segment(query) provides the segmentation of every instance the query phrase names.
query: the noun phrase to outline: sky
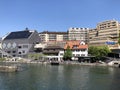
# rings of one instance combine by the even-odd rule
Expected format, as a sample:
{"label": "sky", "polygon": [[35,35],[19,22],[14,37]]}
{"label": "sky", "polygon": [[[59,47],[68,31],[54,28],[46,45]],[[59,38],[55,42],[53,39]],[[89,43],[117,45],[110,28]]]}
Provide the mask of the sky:
{"label": "sky", "polygon": [[10,32],[17,31],[25,30],[26,27],[31,30],[36,30],[39,32],[46,31],[44,30],[53,31],[63,31],[61,32],[67,31],[70,27],[89,28],[96,28],[97,23],[102,22],[107,20],[111,20],[116,19],[114,20],[120,21],[120,0],[0,0],[0,37],[2,37],[8,33]]}

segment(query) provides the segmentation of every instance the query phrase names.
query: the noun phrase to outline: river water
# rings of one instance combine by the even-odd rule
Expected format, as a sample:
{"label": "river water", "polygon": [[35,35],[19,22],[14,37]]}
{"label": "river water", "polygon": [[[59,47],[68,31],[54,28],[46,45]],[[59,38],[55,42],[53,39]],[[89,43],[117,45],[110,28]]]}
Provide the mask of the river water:
{"label": "river water", "polygon": [[10,73],[0,73],[0,90],[120,90],[120,68],[105,67],[91,66],[70,65],[62,65],[56,66],[37,64],[26,64],[28,65],[23,65],[23,70],[18,72]]}

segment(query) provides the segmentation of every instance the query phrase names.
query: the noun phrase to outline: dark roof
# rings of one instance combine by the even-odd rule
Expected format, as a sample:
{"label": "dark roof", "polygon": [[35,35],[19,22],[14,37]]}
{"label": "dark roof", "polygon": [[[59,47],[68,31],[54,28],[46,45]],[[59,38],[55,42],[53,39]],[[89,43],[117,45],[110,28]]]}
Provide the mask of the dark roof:
{"label": "dark roof", "polygon": [[53,46],[55,45],[51,46],[47,46],[45,49],[44,47],[44,50],[53,49],[57,49],[55,50],[59,49],[63,49],[63,48],[59,46]]}
{"label": "dark roof", "polygon": [[43,53],[46,54],[58,54],[59,52],[59,50],[54,51],[52,50],[49,51],[43,50]]}
{"label": "dark roof", "polygon": [[54,32],[44,31],[39,34],[67,34],[67,32]]}
{"label": "dark roof", "polygon": [[28,30],[26,30],[24,31],[11,32],[8,36],[7,35],[5,39],[18,39],[29,38],[29,36],[33,33]]}

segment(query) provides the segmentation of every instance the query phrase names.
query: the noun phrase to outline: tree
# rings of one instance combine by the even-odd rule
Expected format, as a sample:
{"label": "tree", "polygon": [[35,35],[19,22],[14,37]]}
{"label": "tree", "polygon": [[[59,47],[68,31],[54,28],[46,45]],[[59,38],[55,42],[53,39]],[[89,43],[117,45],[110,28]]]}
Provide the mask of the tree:
{"label": "tree", "polygon": [[28,54],[28,58],[35,60],[38,60],[44,55],[40,53],[31,53],[33,54]]}
{"label": "tree", "polygon": [[96,57],[96,59],[101,59],[106,56],[109,55],[107,54],[111,52],[109,48],[106,46],[98,46],[100,47],[96,46],[90,46],[88,49],[88,53],[91,54],[91,55]]}
{"label": "tree", "polygon": [[120,45],[120,37],[118,40],[118,44]]}
{"label": "tree", "polygon": [[63,59],[66,60],[71,60],[72,56],[72,52],[69,45],[68,47],[67,45],[67,48],[64,54]]}

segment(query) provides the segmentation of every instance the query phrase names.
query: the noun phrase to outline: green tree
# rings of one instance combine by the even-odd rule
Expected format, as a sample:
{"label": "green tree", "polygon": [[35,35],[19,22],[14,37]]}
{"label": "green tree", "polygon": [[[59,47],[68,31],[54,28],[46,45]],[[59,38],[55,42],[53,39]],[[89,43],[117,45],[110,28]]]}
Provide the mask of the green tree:
{"label": "green tree", "polygon": [[107,47],[109,46],[98,46],[100,47],[96,46],[90,46],[88,49],[88,53],[91,54],[91,55],[96,57],[96,59],[102,59],[103,57],[109,55],[107,54],[111,52],[109,48]]}
{"label": "green tree", "polygon": [[120,37],[118,40],[118,44],[120,45]]}
{"label": "green tree", "polygon": [[7,59],[3,58],[0,58],[0,61],[5,61]]}
{"label": "green tree", "polygon": [[28,58],[35,60],[38,60],[44,55],[40,53],[31,53],[33,54],[28,54]]}
{"label": "green tree", "polygon": [[69,45],[68,47],[67,45],[67,48],[64,54],[63,59],[66,60],[71,60],[72,56],[72,52]]}

